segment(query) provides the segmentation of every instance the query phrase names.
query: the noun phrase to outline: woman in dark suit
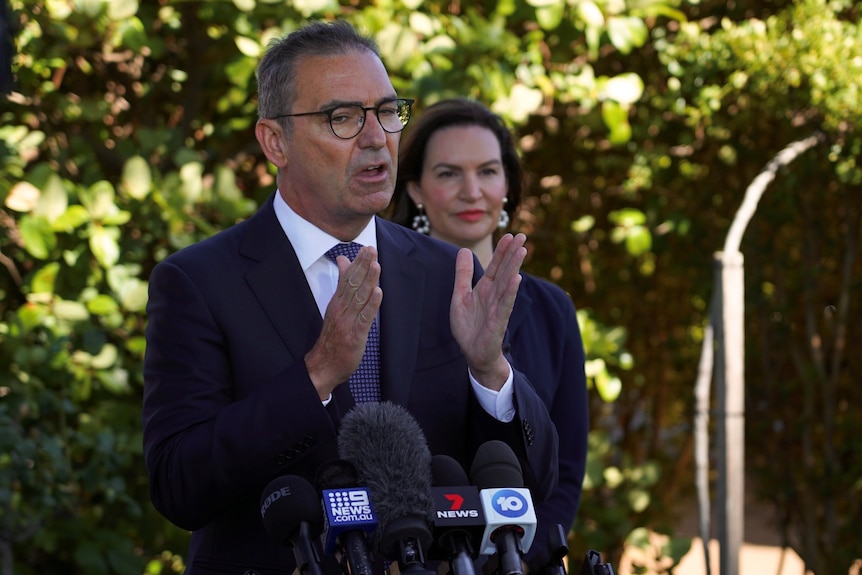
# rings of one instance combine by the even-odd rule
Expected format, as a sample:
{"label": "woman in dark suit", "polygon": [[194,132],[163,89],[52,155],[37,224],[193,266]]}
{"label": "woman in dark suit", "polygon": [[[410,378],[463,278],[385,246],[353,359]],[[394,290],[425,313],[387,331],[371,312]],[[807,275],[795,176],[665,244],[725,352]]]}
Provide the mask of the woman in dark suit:
{"label": "woman in dark suit", "polygon": [[[473,251],[484,267],[491,261],[496,236],[505,231],[519,202],[522,185],[522,168],[509,130],[500,118],[481,103],[465,99],[449,99],[428,107],[406,131],[400,146],[398,175],[391,213],[394,220],[424,234]],[[509,324],[510,353],[515,366],[527,376],[548,408],[559,435],[559,484],[552,496],[537,507],[538,523],[536,538],[526,559],[534,569],[546,561],[549,530],[559,523],[567,533],[572,526],[579,504],[585,471],[588,428],[587,394],[584,367],[585,356],[575,310],[570,297],[554,283],[521,272],[522,280]]]}

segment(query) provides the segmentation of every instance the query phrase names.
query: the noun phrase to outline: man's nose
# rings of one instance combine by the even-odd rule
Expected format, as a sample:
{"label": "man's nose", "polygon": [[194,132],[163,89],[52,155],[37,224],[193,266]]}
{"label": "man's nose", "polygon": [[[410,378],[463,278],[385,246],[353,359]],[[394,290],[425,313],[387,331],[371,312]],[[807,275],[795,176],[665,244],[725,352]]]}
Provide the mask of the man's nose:
{"label": "man's nose", "polygon": [[363,125],[358,135],[360,139],[360,146],[367,147],[379,148],[386,145],[387,137],[387,133],[383,128],[381,123],[374,109],[365,109],[365,116]]}

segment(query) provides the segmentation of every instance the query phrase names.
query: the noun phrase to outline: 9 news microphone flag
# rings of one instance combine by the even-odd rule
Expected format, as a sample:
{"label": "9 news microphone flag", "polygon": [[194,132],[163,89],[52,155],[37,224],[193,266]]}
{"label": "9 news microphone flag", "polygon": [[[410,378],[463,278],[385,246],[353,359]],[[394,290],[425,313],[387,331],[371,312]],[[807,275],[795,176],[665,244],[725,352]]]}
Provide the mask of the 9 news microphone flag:
{"label": "9 news microphone flag", "polygon": [[321,466],[316,475],[316,482],[322,493],[322,501],[324,513],[324,522],[322,539],[324,554],[336,554],[346,573],[353,575],[373,575],[373,563],[366,537],[376,529],[379,523],[371,505],[370,494],[368,488],[358,486],[359,481],[354,467],[349,461],[337,460]]}

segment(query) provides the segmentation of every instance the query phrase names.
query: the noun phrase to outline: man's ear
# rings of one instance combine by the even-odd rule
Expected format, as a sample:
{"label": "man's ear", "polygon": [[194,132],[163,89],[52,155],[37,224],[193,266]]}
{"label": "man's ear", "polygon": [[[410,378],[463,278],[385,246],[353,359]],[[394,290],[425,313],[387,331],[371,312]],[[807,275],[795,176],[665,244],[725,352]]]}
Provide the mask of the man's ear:
{"label": "man's ear", "polygon": [[259,119],[256,124],[255,129],[255,136],[266,158],[274,165],[279,168],[284,168],[287,164],[287,156],[284,147],[284,131],[281,126],[276,120],[266,119]]}

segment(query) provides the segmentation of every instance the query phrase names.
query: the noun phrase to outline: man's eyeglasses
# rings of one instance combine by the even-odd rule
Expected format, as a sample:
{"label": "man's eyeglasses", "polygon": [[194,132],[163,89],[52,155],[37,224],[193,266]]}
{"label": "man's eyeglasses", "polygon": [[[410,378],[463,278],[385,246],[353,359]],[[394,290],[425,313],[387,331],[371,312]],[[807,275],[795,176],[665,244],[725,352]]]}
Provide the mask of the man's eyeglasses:
{"label": "man's eyeglasses", "polygon": [[351,139],[357,136],[364,126],[368,111],[374,111],[377,118],[383,130],[389,133],[397,133],[402,131],[410,121],[413,99],[400,98],[386,101],[376,106],[370,107],[365,107],[358,105],[343,105],[322,111],[278,115],[271,118],[295,117],[317,115],[327,115],[333,135],[343,139]]}

